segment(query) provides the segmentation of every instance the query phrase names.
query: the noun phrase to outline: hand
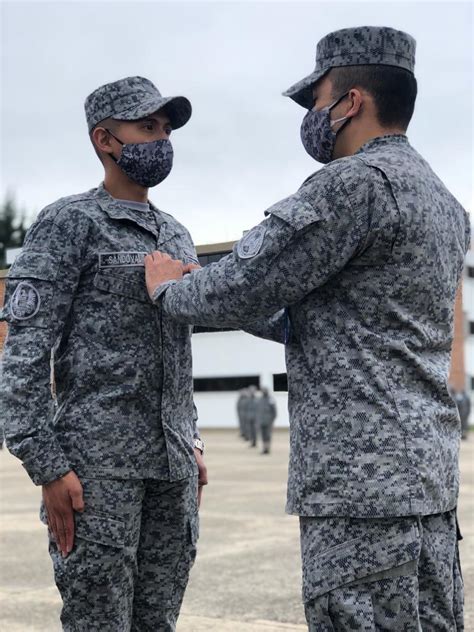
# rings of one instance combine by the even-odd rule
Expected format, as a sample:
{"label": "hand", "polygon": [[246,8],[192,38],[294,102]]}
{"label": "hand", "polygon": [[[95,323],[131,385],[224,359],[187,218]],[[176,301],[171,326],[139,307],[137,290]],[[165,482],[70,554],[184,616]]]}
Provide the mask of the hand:
{"label": "hand", "polygon": [[208,484],[207,469],[203,459],[203,456],[200,450],[194,447],[194,452],[198,468],[199,473],[198,482],[198,509],[201,504],[203,486]]}
{"label": "hand", "polygon": [[178,280],[182,278],[183,274],[183,263],[178,260],[174,260],[167,254],[156,251],[144,257],[146,283],[149,296],[152,298],[154,291],[165,282],[171,280]]}
{"label": "hand", "polygon": [[66,475],[43,486],[43,500],[46,511],[49,527],[52,533],[58,549],[64,558],[71,552],[74,542],[74,511],[82,512],[84,508],[83,493],[82,486],[76,474],[70,470]]}

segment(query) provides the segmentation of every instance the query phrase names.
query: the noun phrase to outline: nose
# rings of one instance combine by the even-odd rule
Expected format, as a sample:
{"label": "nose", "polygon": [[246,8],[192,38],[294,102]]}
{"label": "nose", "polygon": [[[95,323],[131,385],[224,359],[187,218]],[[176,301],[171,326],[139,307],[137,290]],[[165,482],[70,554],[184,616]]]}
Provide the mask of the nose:
{"label": "nose", "polygon": [[169,134],[164,128],[157,130],[156,136],[156,140],[168,139],[169,138]]}

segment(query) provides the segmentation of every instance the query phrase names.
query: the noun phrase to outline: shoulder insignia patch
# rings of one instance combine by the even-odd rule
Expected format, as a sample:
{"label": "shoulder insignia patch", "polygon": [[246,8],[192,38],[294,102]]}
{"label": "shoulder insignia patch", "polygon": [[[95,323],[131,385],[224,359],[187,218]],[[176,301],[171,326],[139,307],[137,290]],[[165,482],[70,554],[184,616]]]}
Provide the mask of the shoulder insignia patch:
{"label": "shoulder insignia patch", "polygon": [[144,267],[144,259],[147,253],[145,252],[122,252],[115,252],[99,253],[99,267],[100,269],[112,267]]}
{"label": "shoulder insignia patch", "polygon": [[22,281],[17,286],[11,298],[10,309],[12,316],[17,320],[26,320],[34,317],[40,309],[41,301],[39,293],[35,287],[29,282]]}
{"label": "shoulder insignia patch", "polygon": [[264,226],[258,225],[244,235],[237,245],[237,253],[239,257],[245,259],[254,257],[260,250],[264,239],[266,230]]}

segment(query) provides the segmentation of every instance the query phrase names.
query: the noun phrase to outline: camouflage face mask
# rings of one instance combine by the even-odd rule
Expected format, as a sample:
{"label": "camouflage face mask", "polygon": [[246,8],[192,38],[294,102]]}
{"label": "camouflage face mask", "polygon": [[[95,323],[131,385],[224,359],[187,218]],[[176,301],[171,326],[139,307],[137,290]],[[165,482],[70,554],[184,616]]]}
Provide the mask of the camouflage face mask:
{"label": "camouflage face mask", "polygon": [[[330,116],[330,111],[349,93],[345,93],[330,105],[320,110],[309,110],[302,121],[300,132],[302,142],[305,149],[309,155],[317,161],[327,165],[332,159],[336,136],[347,123],[349,122],[350,118],[344,117],[331,121]],[[336,133],[332,129],[333,124],[345,120],[345,122]]]}
{"label": "camouflage face mask", "polygon": [[169,174],[171,170],[173,162],[173,148],[171,142],[167,139],[163,139],[150,142],[125,144],[119,139],[108,129],[107,130],[122,146],[121,156],[118,160],[110,154],[111,157],[126,175],[133,181],[142,186],[147,188],[155,186],[164,180]]}

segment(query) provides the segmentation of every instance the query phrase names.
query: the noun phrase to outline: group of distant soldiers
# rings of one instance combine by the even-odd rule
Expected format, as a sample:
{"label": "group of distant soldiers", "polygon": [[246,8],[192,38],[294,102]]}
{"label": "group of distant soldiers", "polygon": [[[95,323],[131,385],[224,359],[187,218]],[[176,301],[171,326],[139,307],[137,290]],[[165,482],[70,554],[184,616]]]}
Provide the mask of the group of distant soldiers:
{"label": "group of distant soldiers", "polygon": [[251,386],[240,391],[239,397],[237,403],[237,412],[239,423],[239,432],[241,437],[245,440],[250,442],[250,447],[257,447],[257,438],[260,433],[262,443],[262,454],[269,454],[270,450],[273,424],[277,414],[276,404],[274,399],[270,395],[268,388],[262,388],[260,392],[256,386]]}

